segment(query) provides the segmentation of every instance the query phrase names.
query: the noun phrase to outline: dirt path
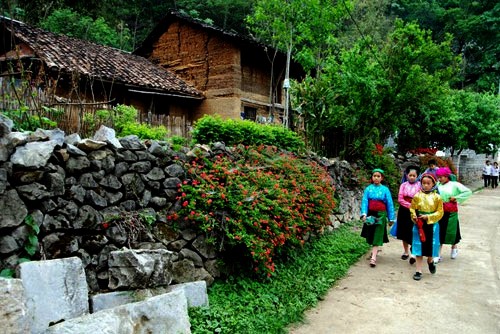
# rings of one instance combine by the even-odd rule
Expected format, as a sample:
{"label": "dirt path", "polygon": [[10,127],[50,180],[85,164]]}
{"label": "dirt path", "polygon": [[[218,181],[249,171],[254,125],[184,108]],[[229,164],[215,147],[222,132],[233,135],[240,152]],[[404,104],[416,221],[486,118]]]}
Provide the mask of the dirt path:
{"label": "dirt path", "polygon": [[494,190],[484,189],[477,192],[460,208],[459,215],[463,240],[459,245],[459,254],[455,260],[450,260],[450,245],[445,245],[443,249],[443,261],[437,267],[437,273],[431,276],[425,265],[423,279],[417,282],[412,279],[415,267],[400,259],[402,248],[400,241],[392,238],[379,255],[376,268],[370,268],[365,256],[352,267],[347,277],[340,281],[315,308],[306,313],[305,323],[291,328],[289,334],[372,333],[411,333],[426,334],[467,333],[496,334],[500,333],[500,188]]}

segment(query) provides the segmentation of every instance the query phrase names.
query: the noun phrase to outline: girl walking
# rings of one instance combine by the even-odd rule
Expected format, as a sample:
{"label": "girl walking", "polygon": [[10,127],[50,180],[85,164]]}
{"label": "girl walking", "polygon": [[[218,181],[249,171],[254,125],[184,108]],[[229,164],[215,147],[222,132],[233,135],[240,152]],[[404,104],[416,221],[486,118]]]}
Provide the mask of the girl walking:
{"label": "girl walking", "polygon": [[491,166],[491,177],[490,175],[491,181],[491,185],[492,189],[494,189],[498,187],[499,171],[499,167],[497,162],[496,161],[493,164],[492,168]]}
{"label": "girl walking", "polygon": [[[443,201],[444,213],[443,217],[440,221],[440,237],[441,249],[443,244],[448,244],[452,245],[451,252],[451,259],[455,259],[457,257],[458,251],[457,245],[461,239],[460,228],[458,216],[458,204],[462,204],[465,200],[471,196],[472,191],[457,181],[450,181],[451,170],[447,167],[442,167],[437,170],[438,182],[438,191]],[[438,258],[441,260],[441,250]]]}
{"label": "girl walking", "polygon": [[365,238],[367,243],[372,246],[372,250],[369,263],[372,268],[376,266],[377,255],[380,246],[389,241],[387,234],[387,225],[389,221],[389,227],[394,223],[395,215],[393,202],[389,188],[382,184],[384,177],[384,170],[376,168],[372,171],[371,184],[365,188],[361,204],[361,218],[364,223],[361,232],[361,236]]}
{"label": "girl walking", "polygon": [[440,245],[439,241],[440,233],[440,225],[436,223],[443,217],[443,202],[441,198],[434,189],[436,182],[435,177],[429,173],[424,173],[421,178],[421,185],[422,189],[413,197],[410,208],[411,219],[414,223],[412,231],[412,243],[411,252],[416,258],[416,271],[412,279],[419,281],[422,277],[422,268],[423,256],[427,257],[427,262],[430,273],[435,275],[436,267],[433,258],[439,256]]}
{"label": "girl walking", "polygon": [[[416,193],[418,193],[421,189],[420,183],[417,179],[419,174],[419,168],[416,166],[408,166],[405,171],[405,179],[408,180],[400,185],[398,196],[398,203],[400,204],[397,215],[397,220],[396,235],[397,239],[402,240],[403,252],[401,256],[401,260],[407,260],[410,256],[409,250],[412,243],[412,239],[413,235],[412,232],[414,224],[411,218],[410,209],[411,202]],[[415,257],[410,257],[410,264],[415,263]]]}

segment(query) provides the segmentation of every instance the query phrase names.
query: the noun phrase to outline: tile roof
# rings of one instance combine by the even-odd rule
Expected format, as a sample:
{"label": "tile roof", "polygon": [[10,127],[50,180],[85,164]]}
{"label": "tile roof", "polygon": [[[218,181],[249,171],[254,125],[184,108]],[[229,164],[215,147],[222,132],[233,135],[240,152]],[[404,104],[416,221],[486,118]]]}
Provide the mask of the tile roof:
{"label": "tile roof", "polygon": [[181,79],[171,72],[155,65],[145,58],[110,47],[100,45],[87,41],[56,34],[37,28],[29,26],[21,22],[2,17],[0,17],[0,23],[6,29],[14,32],[15,37],[29,45],[40,59],[45,62],[48,67],[67,73],[77,72],[92,78],[133,86],[144,90],[161,92],[201,98],[203,96],[201,92]]}

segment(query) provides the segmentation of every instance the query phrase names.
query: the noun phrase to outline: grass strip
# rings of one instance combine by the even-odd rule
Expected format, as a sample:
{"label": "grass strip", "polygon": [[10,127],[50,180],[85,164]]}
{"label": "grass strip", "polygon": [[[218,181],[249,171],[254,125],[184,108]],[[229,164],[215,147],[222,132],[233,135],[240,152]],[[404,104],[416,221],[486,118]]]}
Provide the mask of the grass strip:
{"label": "grass strip", "polygon": [[359,235],[359,231],[355,231],[352,224],[344,224],[342,227],[307,244],[303,249],[295,251],[286,262],[278,265],[276,275],[266,281],[258,281],[245,277],[231,277],[224,281],[217,281],[208,289],[210,308],[194,308],[189,310],[192,334],[219,333],[285,333],[288,326],[303,319],[305,310],[316,305],[337,280],[345,276],[350,266],[358,260],[368,249],[368,245]]}

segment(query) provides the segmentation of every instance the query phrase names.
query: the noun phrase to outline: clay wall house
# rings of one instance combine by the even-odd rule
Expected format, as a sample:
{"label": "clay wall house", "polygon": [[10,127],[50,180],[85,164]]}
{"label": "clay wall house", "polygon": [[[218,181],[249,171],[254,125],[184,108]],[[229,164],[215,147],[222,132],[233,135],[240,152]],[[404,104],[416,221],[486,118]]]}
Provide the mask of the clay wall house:
{"label": "clay wall house", "polygon": [[119,104],[131,105],[139,110],[141,119],[155,125],[160,124],[166,125],[172,135],[186,135],[191,124],[193,110],[200,104],[204,97],[201,92],[175,75],[171,71],[156,66],[143,57],[86,41],[52,33],[0,16],[0,109],[6,110],[26,105],[31,113],[41,112],[43,106],[63,110],[62,116],[57,125],[67,132],[83,132],[84,118],[91,116],[98,109],[104,109]]}
{"label": "clay wall house", "polygon": [[[225,118],[237,119],[242,118],[249,119],[259,122],[271,122],[278,123],[282,122],[284,103],[283,82],[285,74],[286,55],[251,39],[234,33],[228,32],[175,12],[171,12],[161,20],[134,54],[144,56],[156,64],[175,73],[184,80],[192,84],[199,90],[204,92],[206,98],[195,110],[195,119],[205,114],[217,114]],[[293,63],[289,77],[298,78],[303,75],[302,70],[297,64]]]}

